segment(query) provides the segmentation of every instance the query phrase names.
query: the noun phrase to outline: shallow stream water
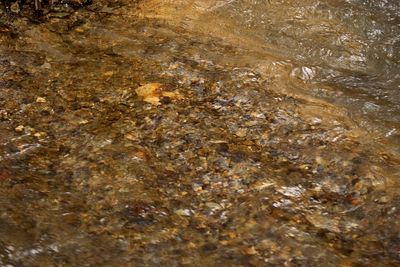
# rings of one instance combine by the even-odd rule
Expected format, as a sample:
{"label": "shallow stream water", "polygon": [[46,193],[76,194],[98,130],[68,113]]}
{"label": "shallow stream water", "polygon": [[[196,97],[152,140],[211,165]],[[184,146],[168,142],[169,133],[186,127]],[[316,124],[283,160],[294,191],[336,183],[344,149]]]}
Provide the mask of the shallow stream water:
{"label": "shallow stream water", "polygon": [[79,9],[56,5],[39,17],[29,15],[28,6],[9,13],[2,10],[0,28],[0,266],[398,266],[400,262],[400,74],[399,70],[400,22],[400,5],[399,1],[347,0],[243,0],[150,0],[134,1],[99,1]]}

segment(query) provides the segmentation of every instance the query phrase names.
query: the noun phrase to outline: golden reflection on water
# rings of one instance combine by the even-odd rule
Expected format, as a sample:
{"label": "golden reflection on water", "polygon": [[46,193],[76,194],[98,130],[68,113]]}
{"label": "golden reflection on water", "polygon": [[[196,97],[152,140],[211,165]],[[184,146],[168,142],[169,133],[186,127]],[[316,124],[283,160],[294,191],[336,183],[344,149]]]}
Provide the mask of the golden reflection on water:
{"label": "golden reflection on water", "polygon": [[274,77],[273,89],[302,97],[316,97],[346,108],[350,112],[345,116],[353,118],[357,124],[375,135],[383,142],[389,142],[394,149],[395,153],[399,153],[400,115],[400,103],[398,65],[393,51],[398,51],[395,44],[399,30],[396,24],[399,7],[393,1],[380,5],[370,1],[318,1],[312,0],[300,1],[211,1],[162,1],[153,0],[141,2],[139,16],[160,20],[167,24],[177,28],[182,28],[191,33],[210,36],[217,42],[221,41],[243,50],[227,57],[215,57],[216,62],[240,66],[249,66],[267,77]]}

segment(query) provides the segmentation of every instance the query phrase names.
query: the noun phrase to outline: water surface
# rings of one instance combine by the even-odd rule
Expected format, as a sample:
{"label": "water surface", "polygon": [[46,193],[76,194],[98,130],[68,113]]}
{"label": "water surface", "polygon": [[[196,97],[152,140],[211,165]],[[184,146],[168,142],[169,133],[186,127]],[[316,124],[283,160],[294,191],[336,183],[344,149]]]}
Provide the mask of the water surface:
{"label": "water surface", "polygon": [[57,6],[40,18],[3,14],[0,34],[0,265],[9,266],[395,266],[400,265],[399,126],[399,24],[400,6],[397,1],[272,1],[217,1],[213,0],[137,1],[101,1],[81,9]]}

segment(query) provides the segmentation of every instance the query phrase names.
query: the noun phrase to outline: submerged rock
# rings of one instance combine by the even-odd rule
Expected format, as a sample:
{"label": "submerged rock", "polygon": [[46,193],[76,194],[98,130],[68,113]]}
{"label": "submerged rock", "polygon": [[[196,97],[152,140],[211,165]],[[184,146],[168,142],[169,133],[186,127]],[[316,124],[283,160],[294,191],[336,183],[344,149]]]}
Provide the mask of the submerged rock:
{"label": "submerged rock", "polygon": [[135,90],[138,96],[142,97],[144,101],[154,105],[160,105],[163,101],[165,104],[168,98],[169,101],[173,101],[182,99],[182,97],[179,93],[178,91],[166,91],[164,86],[162,84],[158,83],[150,83],[139,87]]}

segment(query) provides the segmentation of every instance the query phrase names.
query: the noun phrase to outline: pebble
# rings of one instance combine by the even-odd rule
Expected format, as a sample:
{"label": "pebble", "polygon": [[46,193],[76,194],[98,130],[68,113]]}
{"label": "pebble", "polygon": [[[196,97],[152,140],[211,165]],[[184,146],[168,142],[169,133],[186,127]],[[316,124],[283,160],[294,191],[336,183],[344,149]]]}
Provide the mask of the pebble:
{"label": "pebble", "polygon": [[48,101],[43,97],[37,97],[36,100],[37,103],[45,103]]}
{"label": "pebble", "polygon": [[245,247],[241,249],[241,252],[245,255],[253,255],[257,254],[257,250],[253,247],[255,246],[250,246],[252,247]]}
{"label": "pebble", "polygon": [[45,132],[38,132],[33,135],[38,138],[42,138],[47,136],[47,133]]}
{"label": "pebble", "polygon": [[178,209],[180,210],[176,210],[175,213],[180,216],[184,216],[188,217],[191,216],[191,211],[188,209]]}
{"label": "pebble", "polygon": [[208,202],[204,205],[207,207],[212,210],[221,210],[223,208],[220,204],[213,202]]}
{"label": "pebble", "polygon": [[318,156],[315,158],[315,162],[316,160],[317,164],[322,165],[326,165],[326,163],[324,159],[322,157]]}
{"label": "pebble", "polygon": [[177,100],[182,99],[182,96],[176,91],[171,92],[165,91],[163,85],[160,83],[150,83],[143,85],[135,89],[136,94],[141,97],[142,97],[145,102],[155,105],[161,105],[160,100],[165,97],[164,102],[168,99],[167,103],[168,102],[173,100]]}
{"label": "pebble", "polygon": [[196,192],[202,191],[203,190],[202,185],[196,183],[192,185],[193,190]]}
{"label": "pebble", "polygon": [[384,196],[380,197],[377,201],[377,203],[381,204],[385,204],[389,202],[389,197],[387,196]]}
{"label": "pebble", "polygon": [[241,128],[237,130],[236,135],[239,137],[245,137],[247,134],[247,129],[243,128]]}
{"label": "pebble", "polygon": [[20,11],[20,7],[18,2],[19,1],[15,2],[10,6],[10,10],[14,13],[19,13]]}
{"label": "pebble", "polygon": [[43,63],[40,67],[44,69],[50,69],[51,68],[51,64],[47,62]]}
{"label": "pebble", "polygon": [[15,130],[17,132],[23,132],[23,131],[25,127],[22,125],[20,125],[16,127]]}
{"label": "pebble", "polygon": [[334,233],[340,233],[339,222],[336,218],[329,218],[326,216],[321,214],[315,213],[311,213],[313,214],[308,214],[307,213],[306,218],[313,226],[317,228],[322,229],[333,232]]}

